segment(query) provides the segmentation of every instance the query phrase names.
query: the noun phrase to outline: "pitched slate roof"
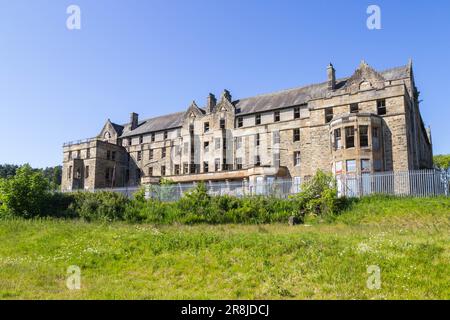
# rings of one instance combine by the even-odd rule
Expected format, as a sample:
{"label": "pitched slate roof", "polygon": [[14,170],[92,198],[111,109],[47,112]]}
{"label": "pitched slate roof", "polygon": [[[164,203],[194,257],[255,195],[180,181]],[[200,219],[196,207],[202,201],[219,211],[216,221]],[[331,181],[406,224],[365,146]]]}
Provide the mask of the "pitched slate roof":
{"label": "pitched slate roof", "polygon": [[[233,105],[240,110],[240,114],[248,114],[261,112],[304,104],[313,99],[322,98],[330,94],[327,81],[322,83],[316,84],[285,90],[273,93],[255,96],[234,101]],[[122,137],[126,137],[181,127],[182,126],[183,118],[186,112],[179,112],[171,114],[149,119],[140,122],[137,128],[131,131],[123,130]],[[388,81],[403,79],[409,77],[410,69],[410,65],[398,67],[379,72]],[[340,89],[344,87],[349,77],[345,78],[337,79],[335,92],[338,94]],[[120,126],[127,128],[129,125]]]}
{"label": "pitched slate roof", "polygon": [[125,131],[121,137],[127,137],[152,132],[161,131],[173,128],[181,127],[183,119],[185,112],[178,112],[176,113],[170,114],[153,118],[148,119],[140,122],[139,123],[137,128],[131,131]]}
{"label": "pitched slate roof", "polygon": [[[329,94],[328,85],[327,81],[322,83],[303,87],[285,90],[279,92],[242,99],[234,102],[236,108],[241,109],[240,114],[248,114],[260,112],[287,107],[290,107],[306,103],[310,100],[315,99],[322,98]],[[405,78],[408,76],[408,66],[404,66],[387,70],[379,73],[387,80],[393,80]],[[343,87],[349,78],[344,78],[336,80],[336,93],[339,93],[338,90]]]}
{"label": "pitched slate roof", "polygon": [[114,123],[111,122],[111,123],[118,135],[119,136],[121,136],[123,132],[124,126]]}

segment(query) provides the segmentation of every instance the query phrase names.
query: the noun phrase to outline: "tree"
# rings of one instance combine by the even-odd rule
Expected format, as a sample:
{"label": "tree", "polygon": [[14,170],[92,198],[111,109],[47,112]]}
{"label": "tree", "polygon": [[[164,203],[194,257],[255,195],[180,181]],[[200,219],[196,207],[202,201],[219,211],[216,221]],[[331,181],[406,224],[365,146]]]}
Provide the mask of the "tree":
{"label": "tree", "polygon": [[4,179],[12,177],[16,174],[16,172],[19,167],[20,166],[8,164],[3,164],[5,165],[0,165],[0,178],[4,178]]}
{"label": "tree", "polygon": [[437,169],[448,171],[450,168],[450,154],[446,154],[448,155],[436,155],[433,157],[433,161],[434,165]]}
{"label": "tree", "polygon": [[47,179],[49,181],[50,185],[53,190],[59,189],[60,184],[61,186],[62,174],[62,167],[60,166],[56,166],[54,167],[48,167],[44,169],[39,169],[37,170],[41,170],[43,174]]}
{"label": "tree", "polygon": [[0,183],[0,204],[3,210],[14,215],[20,216],[28,218],[32,217],[45,215],[48,207],[49,199],[51,198],[50,185],[49,181],[44,176],[42,172],[34,170],[27,164],[17,169],[15,176],[8,179],[3,179]]}

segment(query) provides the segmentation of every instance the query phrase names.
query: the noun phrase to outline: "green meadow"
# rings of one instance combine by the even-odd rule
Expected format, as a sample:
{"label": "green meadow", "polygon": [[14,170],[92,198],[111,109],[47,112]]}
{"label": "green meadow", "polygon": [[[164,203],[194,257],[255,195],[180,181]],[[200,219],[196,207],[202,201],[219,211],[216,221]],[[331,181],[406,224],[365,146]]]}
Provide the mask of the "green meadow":
{"label": "green meadow", "polygon": [[[450,299],[450,198],[405,199],[387,198],[368,198],[354,203],[338,216],[318,217],[308,215],[304,224],[293,226],[285,224],[255,225],[155,225],[118,222],[108,223],[58,219],[0,219],[0,299]],[[68,266],[77,265],[81,270],[79,290],[69,290],[66,285]],[[377,266],[380,271],[380,287],[369,289],[367,283],[374,274],[368,273],[368,266]]]}

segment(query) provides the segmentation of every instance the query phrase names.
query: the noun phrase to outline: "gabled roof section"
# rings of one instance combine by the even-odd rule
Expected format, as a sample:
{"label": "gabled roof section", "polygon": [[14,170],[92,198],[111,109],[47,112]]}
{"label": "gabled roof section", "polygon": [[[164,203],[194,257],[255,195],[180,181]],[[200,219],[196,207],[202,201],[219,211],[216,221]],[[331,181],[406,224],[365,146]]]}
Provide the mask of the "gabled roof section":
{"label": "gabled roof section", "polygon": [[127,131],[122,134],[121,137],[128,137],[142,134],[151,132],[162,131],[175,128],[183,126],[182,125],[183,116],[186,112],[180,112],[162,116],[148,119],[140,122],[137,128],[131,131]]}
{"label": "gabled roof section", "polygon": [[185,118],[191,117],[191,116],[193,113],[195,117],[204,115],[206,113],[205,110],[202,109],[198,107],[195,101],[193,101],[187,111],[185,112],[184,117]]}
{"label": "gabled roof section", "polygon": [[[327,82],[296,88],[285,90],[270,94],[266,94],[248,98],[237,100],[233,102],[236,108],[240,109],[240,114],[248,114],[261,112],[304,104],[313,99],[318,99],[328,97],[335,95],[342,94],[341,89],[345,89],[345,87],[350,78],[342,78],[336,80],[336,89],[333,91],[328,90],[328,84]],[[408,65],[399,67],[380,72],[373,71],[386,80],[390,81],[408,78],[410,75],[410,69]]]}

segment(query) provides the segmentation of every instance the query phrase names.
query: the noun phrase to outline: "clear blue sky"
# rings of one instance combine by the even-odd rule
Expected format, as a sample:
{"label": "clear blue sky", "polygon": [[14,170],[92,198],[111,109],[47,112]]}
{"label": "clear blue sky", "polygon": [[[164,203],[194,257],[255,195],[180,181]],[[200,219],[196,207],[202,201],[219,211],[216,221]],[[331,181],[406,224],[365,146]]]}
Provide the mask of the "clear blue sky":
{"label": "clear blue sky", "polygon": [[[145,118],[186,109],[192,100],[203,106],[209,91],[219,95],[225,87],[230,90],[234,98],[240,98],[326,80],[326,65],[332,61],[339,77],[351,75],[362,58],[378,70],[406,64],[409,58],[413,58],[417,84],[423,100],[421,107],[425,123],[432,126],[435,153],[450,153],[450,1],[278,1],[256,0],[197,1],[91,0],[0,0],[0,163],[28,163],[37,167],[61,164],[63,142],[97,135],[107,118],[119,123],[127,122],[132,110]],[[71,4],[79,5],[82,12],[82,30],[70,32],[66,27],[66,8]],[[366,10],[369,4],[378,4],[382,11],[382,30],[369,31],[366,27]]]}

